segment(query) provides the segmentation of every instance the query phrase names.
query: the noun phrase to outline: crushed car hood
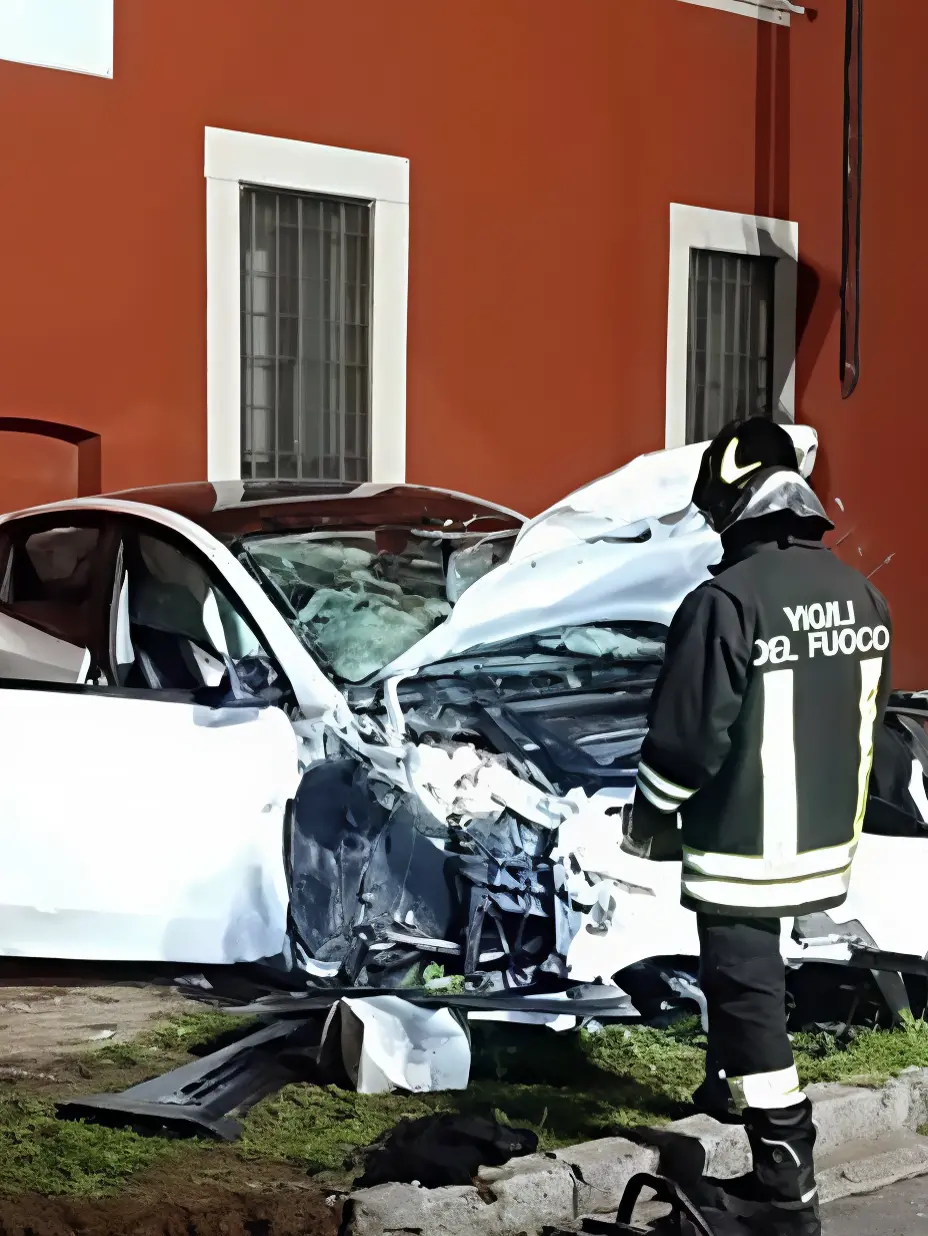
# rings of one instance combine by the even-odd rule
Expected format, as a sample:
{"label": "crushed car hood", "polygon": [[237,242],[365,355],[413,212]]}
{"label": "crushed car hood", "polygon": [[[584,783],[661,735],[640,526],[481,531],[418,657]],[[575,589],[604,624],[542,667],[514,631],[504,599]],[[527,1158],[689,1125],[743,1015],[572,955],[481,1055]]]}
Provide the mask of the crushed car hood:
{"label": "crushed car hood", "polygon": [[[720,540],[690,502],[705,444],[696,444],[639,456],[625,466],[566,497],[521,527],[507,560],[476,580],[462,595],[448,618],[377,675],[382,680],[482,647],[551,628],[579,626],[612,620],[668,623],[686,593],[709,576],[708,568],[721,557]],[[817,432],[809,426],[788,427],[800,458],[803,477],[811,475],[817,451]]]}

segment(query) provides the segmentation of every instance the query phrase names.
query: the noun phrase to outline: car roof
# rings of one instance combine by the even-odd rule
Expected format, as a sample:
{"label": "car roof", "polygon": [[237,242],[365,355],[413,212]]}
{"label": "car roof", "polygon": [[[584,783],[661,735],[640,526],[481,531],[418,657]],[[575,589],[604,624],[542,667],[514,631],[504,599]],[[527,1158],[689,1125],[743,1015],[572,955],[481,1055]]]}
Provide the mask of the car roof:
{"label": "car roof", "polygon": [[185,517],[224,541],[264,532],[308,531],[389,526],[488,532],[520,529],[525,517],[505,507],[450,490],[415,485],[349,482],[243,480],[222,482],[190,482],[126,490],[100,496],[110,500],[160,507]]}

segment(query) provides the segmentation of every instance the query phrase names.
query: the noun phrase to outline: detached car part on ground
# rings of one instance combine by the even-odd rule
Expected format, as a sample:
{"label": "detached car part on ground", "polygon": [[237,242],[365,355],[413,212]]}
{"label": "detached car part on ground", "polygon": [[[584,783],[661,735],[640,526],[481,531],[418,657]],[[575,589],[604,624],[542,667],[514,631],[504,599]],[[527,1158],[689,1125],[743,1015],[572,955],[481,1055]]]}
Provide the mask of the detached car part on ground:
{"label": "detached car part on ground", "polygon": [[[256,482],[168,487],[59,504],[0,520],[0,700],[7,766],[0,792],[0,953],[15,970],[155,974],[270,1017],[319,1019],[312,1051],[324,1057],[337,1037],[352,1079],[366,1089],[398,1084],[423,1090],[467,1083],[464,1015],[572,1026],[579,1020],[673,1016],[674,1007],[697,1008],[695,918],[679,906],[679,867],[622,854],[619,812],[631,795],[649,700],[673,611],[721,554],[718,539],[689,504],[702,446],[644,455],[528,522],[502,508],[448,492],[400,486],[269,487]],[[926,700],[899,696],[878,739],[871,803],[847,905],[783,933],[804,1020],[836,1022],[862,1015],[871,970],[893,1015],[924,1000],[928,920],[919,910],[928,875],[928,742],[919,718]],[[807,476],[815,463],[815,432],[791,429]],[[810,961],[829,963],[833,983],[803,982]]]}

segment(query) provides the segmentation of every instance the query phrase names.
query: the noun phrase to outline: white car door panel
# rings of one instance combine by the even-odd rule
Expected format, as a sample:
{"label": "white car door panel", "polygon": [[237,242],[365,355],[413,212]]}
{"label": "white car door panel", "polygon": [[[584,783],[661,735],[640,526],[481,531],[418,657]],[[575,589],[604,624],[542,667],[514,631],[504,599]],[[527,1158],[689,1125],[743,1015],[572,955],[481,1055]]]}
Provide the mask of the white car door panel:
{"label": "white car door panel", "polygon": [[7,614],[0,613],[0,679],[40,679],[48,682],[79,683],[84,681],[90,667],[91,657],[88,649],[55,637]]}
{"label": "white car door panel", "polygon": [[280,953],[285,941],[288,896],[283,861],[283,813],[299,779],[297,740],[288,717],[279,708],[209,708],[150,695],[81,688],[19,687],[0,683],[0,732],[3,736],[4,772],[0,784],[0,955],[94,960],[165,961],[216,964],[250,961]]}

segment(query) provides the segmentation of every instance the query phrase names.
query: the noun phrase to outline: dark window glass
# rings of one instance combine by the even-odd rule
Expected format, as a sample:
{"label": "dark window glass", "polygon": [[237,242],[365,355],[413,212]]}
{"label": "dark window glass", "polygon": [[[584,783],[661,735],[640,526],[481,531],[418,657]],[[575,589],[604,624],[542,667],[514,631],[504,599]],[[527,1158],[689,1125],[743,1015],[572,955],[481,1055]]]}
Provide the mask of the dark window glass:
{"label": "dark window glass", "polygon": [[687,371],[687,442],[710,440],[718,430],[733,419],[756,415],[771,416],[774,412],[772,390],[774,273],[776,259],[694,249],[690,253]]}
{"label": "dark window glass", "polygon": [[371,204],[244,187],[241,200],[242,412],[242,477],[251,478],[368,481],[370,474],[370,372]]}
{"label": "dark window glass", "polygon": [[154,534],[144,533],[127,543],[116,608],[113,644],[119,685],[152,690],[193,690],[220,685],[230,662],[235,666],[250,658],[270,664],[267,652],[238,607],[211,578],[204,566],[186,551]]}
{"label": "dark window glass", "polygon": [[93,622],[94,557],[100,541],[100,529],[92,527],[65,527],[44,529],[24,536],[13,531],[8,545],[0,589],[0,608],[12,616],[70,643],[81,645],[88,643]]}

